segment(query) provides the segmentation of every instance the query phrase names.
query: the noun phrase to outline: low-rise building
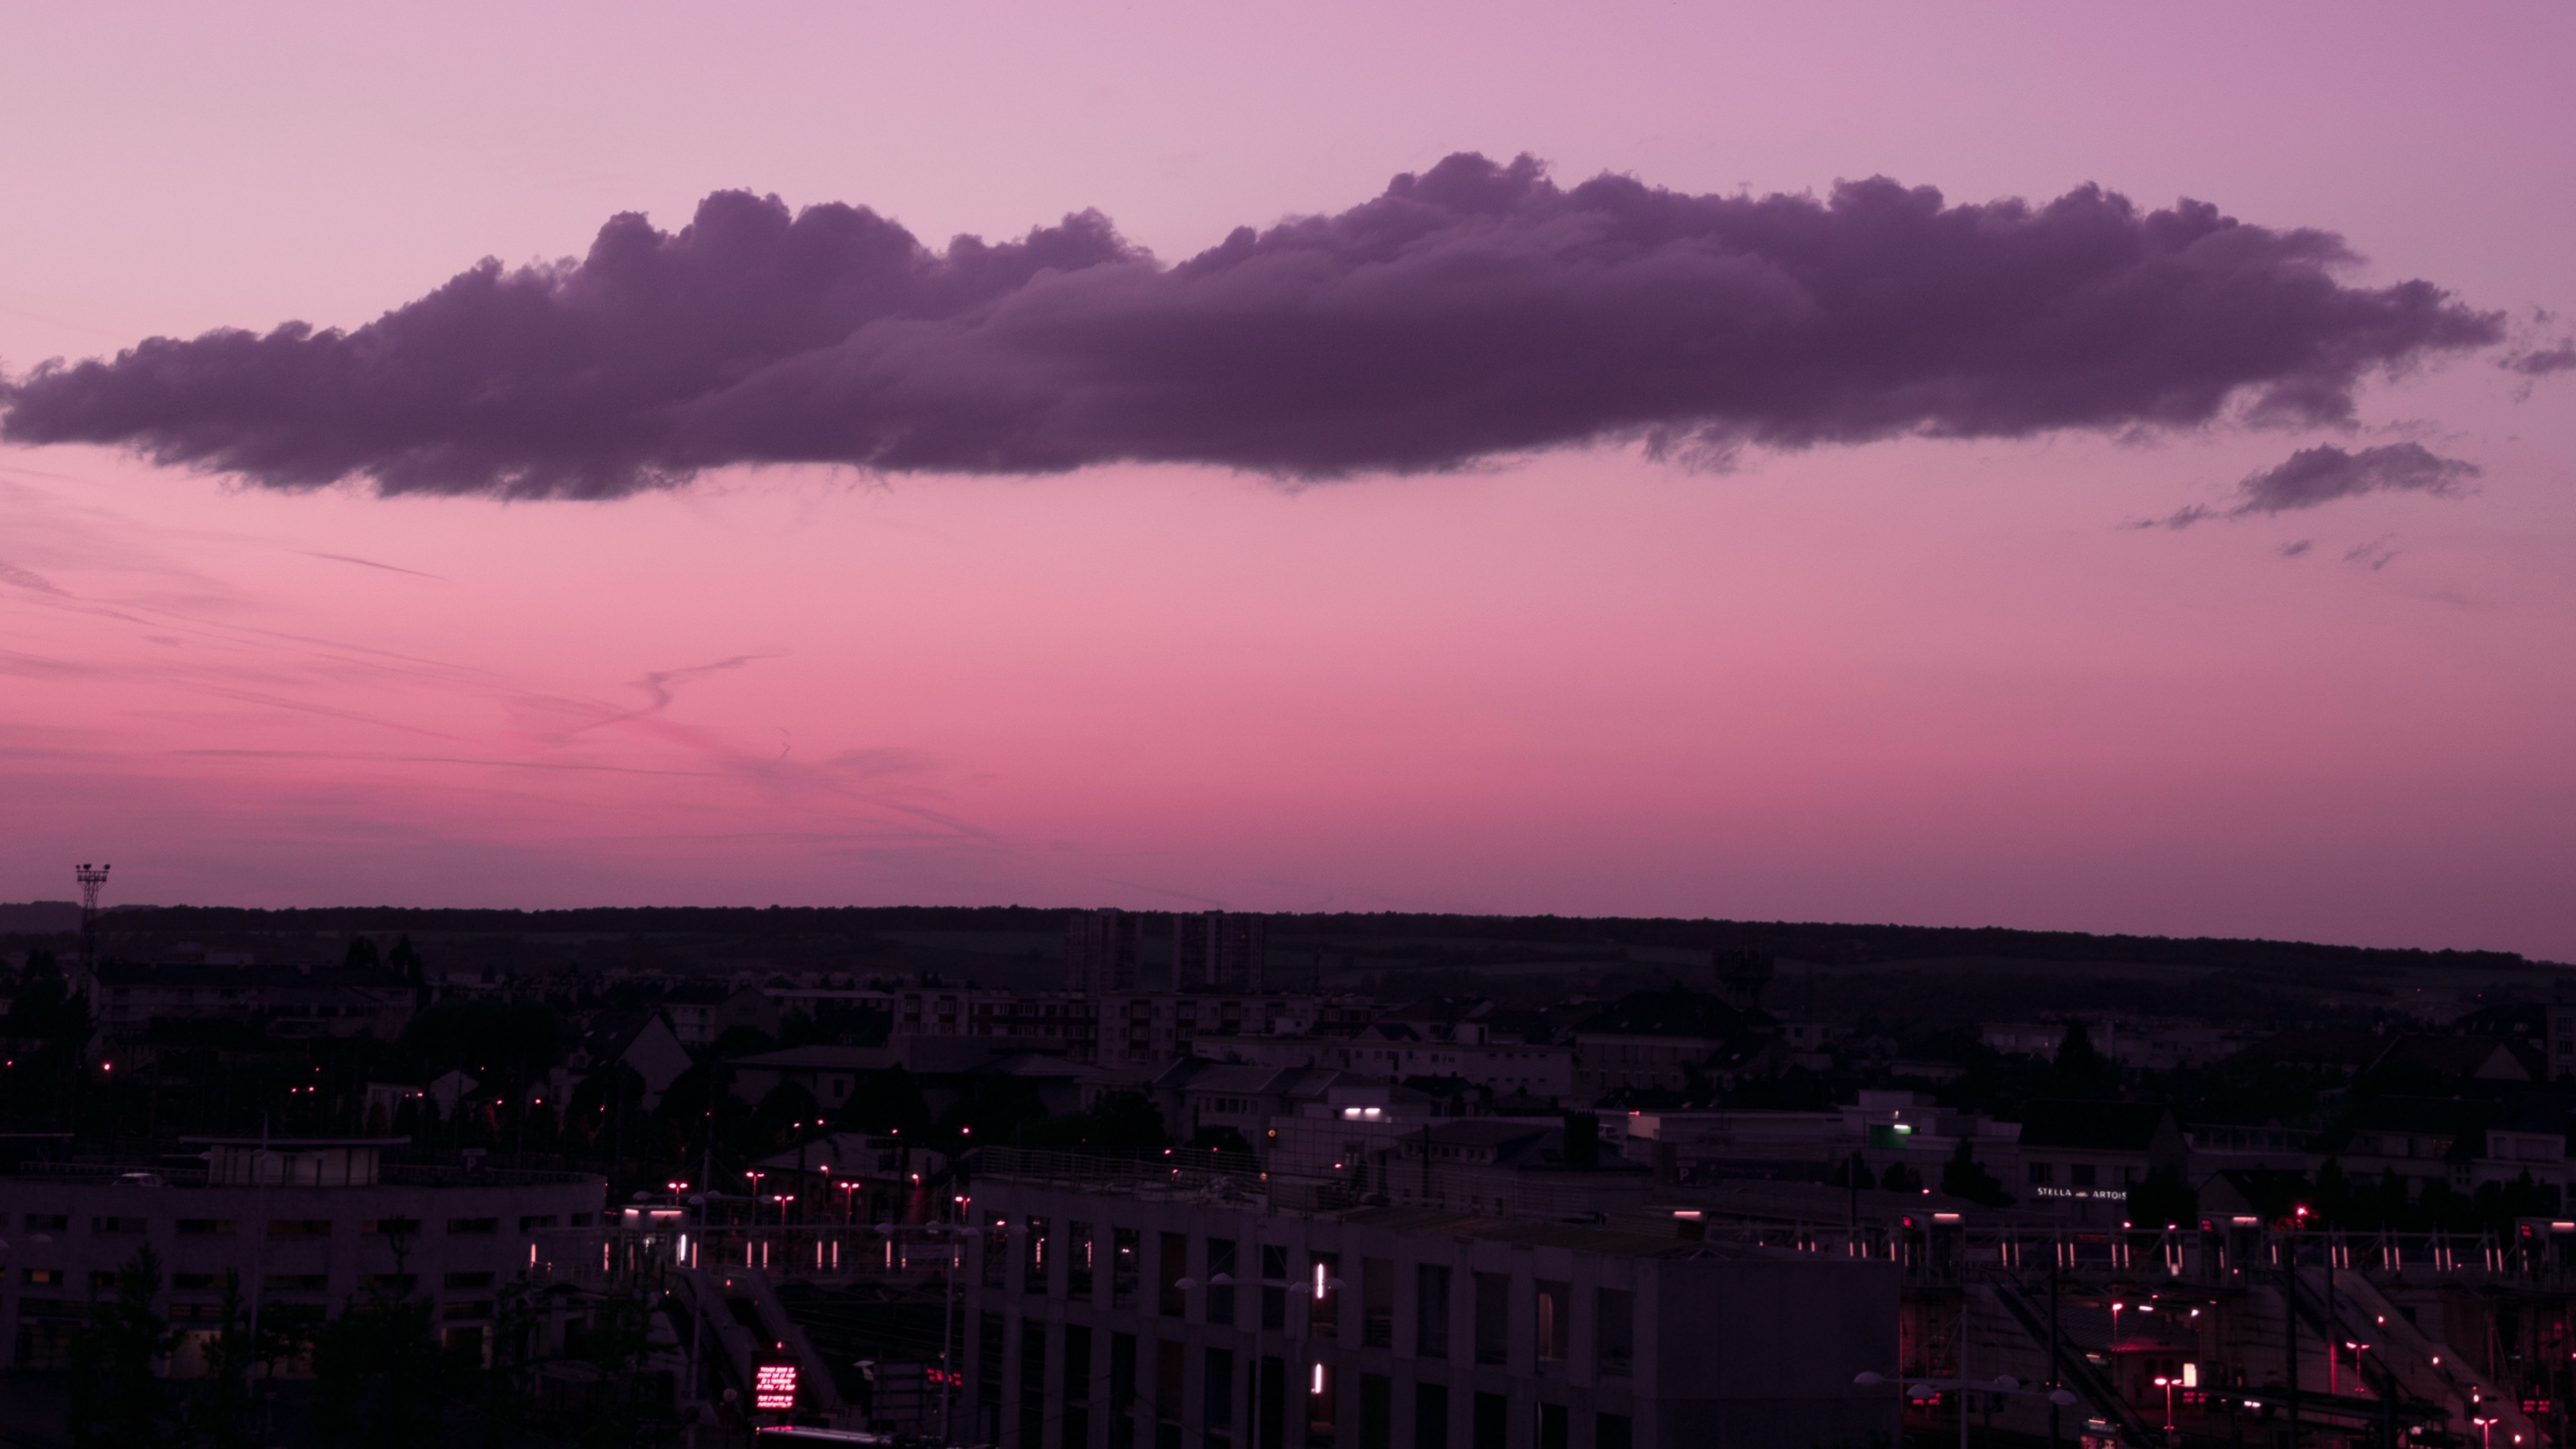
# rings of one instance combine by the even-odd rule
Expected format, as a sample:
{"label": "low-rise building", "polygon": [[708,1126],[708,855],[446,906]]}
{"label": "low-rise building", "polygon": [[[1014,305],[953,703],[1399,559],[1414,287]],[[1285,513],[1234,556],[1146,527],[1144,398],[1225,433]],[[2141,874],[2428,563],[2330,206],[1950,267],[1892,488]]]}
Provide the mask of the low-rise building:
{"label": "low-rise building", "polygon": [[101,1030],[114,1037],[138,1034],[153,1022],[218,1019],[257,1023],[276,1036],[313,1037],[370,1034],[389,1039],[399,1035],[414,1013],[418,990],[398,973],[380,970],[192,963],[137,965],[110,962],[100,965],[86,981],[92,1015]]}
{"label": "low-rise building", "polygon": [[2187,1165],[2189,1145],[2172,1112],[2160,1104],[2059,1100],[2027,1103],[2019,1137],[2024,1180],[2005,1185],[2032,1206],[2059,1206],[2084,1221],[2116,1221],[2130,1191],[2155,1172],[2169,1167],[2178,1173]]}
{"label": "low-rise building", "polygon": [[1303,1214],[1158,1192],[1148,1179],[1131,1192],[1079,1191],[991,1176],[979,1181],[973,1206],[978,1224],[964,1278],[965,1401],[958,1430],[1001,1449],[1129,1449],[1134,1446],[1474,1449],[1647,1449],[1857,1443],[1896,1434],[1895,1401],[1853,1381],[1896,1365],[1899,1281],[1895,1265],[1438,1209],[1385,1207]]}
{"label": "low-rise building", "polygon": [[552,1230],[595,1227],[604,1206],[605,1180],[585,1174],[513,1172],[387,1165],[380,1155],[402,1139],[188,1139],[208,1154],[203,1170],[30,1164],[0,1178],[0,1216],[6,1220],[8,1282],[0,1290],[0,1367],[61,1369],[95,1294],[112,1293],[119,1270],[149,1246],[163,1263],[164,1281],[156,1306],[183,1338],[174,1362],[180,1372],[202,1359],[203,1341],[220,1331],[227,1283],[267,1322],[316,1322],[370,1296],[425,1297],[432,1302],[444,1343],[479,1352],[494,1322],[496,1290],[538,1261],[540,1241]]}
{"label": "low-rise building", "polygon": [[732,987],[716,983],[692,983],[674,989],[663,998],[661,1009],[679,1040],[689,1046],[704,1046],[719,1040],[727,1031],[739,1028],[751,1030],[775,1037],[783,1021],[778,1004],[759,988],[751,986]]}

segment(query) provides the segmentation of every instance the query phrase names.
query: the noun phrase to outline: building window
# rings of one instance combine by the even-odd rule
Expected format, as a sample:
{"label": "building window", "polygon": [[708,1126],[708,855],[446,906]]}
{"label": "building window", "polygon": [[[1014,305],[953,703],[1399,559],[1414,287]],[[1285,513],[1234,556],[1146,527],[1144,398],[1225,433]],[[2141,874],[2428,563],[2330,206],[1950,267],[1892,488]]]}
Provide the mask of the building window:
{"label": "building window", "polygon": [[1235,1320],[1235,1289],[1231,1281],[1237,1271],[1237,1245],[1234,1239],[1210,1238],[1207,1243],[1207,1276],[1205,1321],[1214,1325],[1231,1326]]}
{"label": "building window", "polygon": [[2032,1185],[2049,1185],[2052,1180],[2052,1164],[2042,1161],[2033,1161],[2028,1164],[2029,1178]]}
{"label": "building window", "polygon": [[1595,1449],[1633,1449],[1633,1431],[1631,1419],[1625,1415],[1601,1413],[1596,1415]]}
{"label": "building window", "polygon": [[2097,1176],[2095,1165],[2086,1163],[2077,1163],[2070,1166],[2070,1178],[2072,1186],[2088,1188],[2096,1185]]}
{"label": "building window", "polygon": [[1209,1348],[1205,1356],[1203,1386],[1203,1425],[1210,1436],[1229,1436],[1233,1425],[1233,1352],[1227,1348]]}
{"label": "building window", "polygon": [[1159,1340],[1158,1344],[1156,1392],[1154,1398],[1157,1423],[1177,1433],[1183,1412],[1186,1345],[1179,1340]]}
{"label": "building window", "polygon": [[1334,1442],[1336,1423],[1335,1405],[1336,1375],[1333,1366],[1318,1362],[1308,1367],[1307,1402],[1308,1433],[1307,1438],[1309,1449],[1330,1449]]}
{"label": "building window", "polygon": [[1078,1302],[1088,1302],[1093,1297],[1093,1229],[1091,1224],[1077,1221],[1068,1224],[1068,1241],[1065,1255],[1066,1259],[1069,1297]]}
{"label": "building window", "polygon": [[1394,1266],[1391,1260],[1379,1258],[1363,1258],[1362,1265],[1363,1346],[1371,1348],[1392,1348]]}
{"label": "building window", "polygon": [[1132,1444],[1134,1423],[1132,1410],[1136,1397],[1137,1375],[1137,1341],[1133,1334],[1113,1333],[1111,1339],[1110,1371],[1111,1449],[1121,1449]]}
{"label": "building window", "polygon": [[494,1275],[490,1271],[476,1272],[452,1272],[445,1275],[444,1286],[450,1289],[491,1287]]}
{"label": "building window", "polygon": [[[1068,1325],[1064,1332],[1063,1400],[1069,1405],[1087,1404],[1090,1399],[1093,1368],[1092,1329],[1082,1325]],[[1075,1431],[1069,1412],[1064,1438],[1067,1449],[1088,1449],[1087,1433]]]}
{"label": "building window", "polygon": [[1333,1286],[1338,1277],[1338,1254],[1309,1253],[1309,1290],[1311,1301],[1309,1316],[1310,1335],[1322,1337],[1336,1337],[1338,1333],[1338,1311],[1341,1292]]}
{"label": "building window", "polygon": [[488,1236],[497,1234],[498,1218],[484,1217],[480,1218],[452,1218],[447,1221],[447,1233],[451,1236]]}
{"label": "building window", "polygon": [[104,1235],[132,1235],[145,1233],[147,1226],[146,1219],[136,1217],[102,1216],[93,1218],[93,1233]]}
{"label": "building window", "polygon": [[1624,1376],[1632,1372],[1634,1353],[1634,1294],[1628,1291],[1603,1288],[1596,1290],[1596,1320],[1595,1333],[1600,1373]]}
{"label": "building window", "polygon": [[1508,1302],[1509,1278],[1506,1274],[1474,1273],[1475,1362],[1484,1365],[1501,1365],[1508,1361]]}
{"label": "building window", "polygon": [[1570,1338],[1570,1286],[1562,1282],[1540,1280],[1535,1284],[1534,1327],[1534,1354],[1539,1365],[1561,1364],[1567,1355]]}
{"label": "building window", "polygon": [[1158,1310],[1163,1317],[1184,1317],[1187,1310],[1187,1296],[1180,1286],[1181,1279],[1186,1276],[1186,1263],[1189,1239],[1185,1233],[1161,1233],[1159,1237],[1158,1270]]}
{"label": "building window", "polygon": [[989,1289],[1005,1288],[1009,1262],[1009,1237],[1007,1227],[1002,1219],[994,1217],[984,1234],[982,1262],[982,1285]]}
{"label": "building window", "polygon": [[1568,1413],[1566,1405],[1543,1402],[1537,1406],[1537,1449],[1568,1449]]}
{"label": "building window", "polygon": [[1284,1332],[1286,1291],[1284,1281],[1288,1276],[1288,1249],[1279,1245],[1264,1245],[1259,1248],[1263,1283],[1261,1299],[1261,1329]]}
{"label": "building window", "polygon": [[1359,1449],[1392,1449],[1392,1381],[1385,1375],[1362,1373],[1359,1380]]}
{"label": "building window", "polygon": [[976,1398],[978,1405],[998,1408],[1001,1398],[1006,1325],[999,1313],[983,1312],[978,1315],[977,1333]]}
{"label": "building window", "polygon": [[1027,1221],[1023,1252],[1022,1275],[1024,1292],[1043,1295],[1047,1290],[1047,1257],[1048,1223],[1044,1218],[1032,1217]]}
{"label": "building window", "polygon": [[1417,1383],[1415,1387],[1415,1416],[1414,1449],[1448,1449],[1448,1390],[1443,1384]]}
{"label": "building window", "polygon": [[1446,1359],[1449,1353],[1449,1303],[1451,1270],[1448,1266],[1417,1265],[1415,1354],[1421,1358]]}
{"label": "building window", "polygon": [[1472,1449],[1507,1449],[1507,1428],[1508,1400],[1503,1395],[1478,1392],[1473,1397]]}
{"label": "building window", "polygon": [[327,1219],[315,1220],[272,1219],[268,1226],[268,1236],[275,1238],[328,1238],[331,1234],[331,1221]]}
{"label": "building window", "polygon": [[1021,1334],[1020,1389],[1018,1401],[1021,1449],[1042,1449],[1047,1403],[1045,1396],[1047,1333],[1043,1323],[1024,1321]]}
{"label": "building window", "polygon": [[1120,1227],[1113,1230],[1112,1292],[1112,1307],[1133,1307],[1138,1290],[1140,1267],[1140,1234],[1138,1229]]}
{"label": "building window", "polygon": [[229,1236],[235,1233],[235,1220],[224,1219],[184,1218],[177,1220],[176,1229],[179,1236]]}

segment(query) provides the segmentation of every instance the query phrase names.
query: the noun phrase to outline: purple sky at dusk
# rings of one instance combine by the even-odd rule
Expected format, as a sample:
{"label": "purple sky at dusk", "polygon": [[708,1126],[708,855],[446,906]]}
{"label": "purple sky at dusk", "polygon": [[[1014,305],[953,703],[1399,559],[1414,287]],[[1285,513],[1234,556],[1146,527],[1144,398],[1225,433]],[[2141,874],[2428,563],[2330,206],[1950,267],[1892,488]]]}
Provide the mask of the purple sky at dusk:
{"label": "purple sky at dusk", "polygon": [[[2576,366],[2551,365],[2576,325],[2565,7],[1771,7],[1018,8],[783,5],[737,14],[682,7],[66,9],[18,18],[0,55],[0,372],[25,385],[0,463],[0,900],[68,896],[71,861],[115,861],[114,900],[248,905],[977,902],[1704,915],[2268,936],[2576,955]],[[491,256],[505,269],[583,257],[620,212],[669,235],[725,190],[869,208],[926,249],[897,272],[936,292],[960,232],[1000,245],[1094,208],[1153,263],[1098,256],[886,316],[782,290],[779,331],[717,344],[652,302],[608,349],[536,369],[500,322],[365,333],[263,370],[179,348],[162,371],[35,372],[219,328],[363,328]],[[2104,188],[2146,218],[2190,197],[2245,225],[2187,254],[2102,211],[2064,246],[1994,210],[1948,252],[1848,217],[1780,241],[1751,217],[1838,217],[1835,183],[1879,176],[1968,208]],[[1456,152],[1538,157],[1568,201],[1407,220],[1411,266],[1383,265],[1367,219],[1298,224],[1261,257],[1210,254],[1237,228],[1344,216]],[[1685,242],[1621,250],[1626,196],[1695,198]],[[2322,271],[2300,260],[2299,229],[2335,234],[2360,260]],[[520,490],[627,497],[495,501],[499,477],[592,480]]]}

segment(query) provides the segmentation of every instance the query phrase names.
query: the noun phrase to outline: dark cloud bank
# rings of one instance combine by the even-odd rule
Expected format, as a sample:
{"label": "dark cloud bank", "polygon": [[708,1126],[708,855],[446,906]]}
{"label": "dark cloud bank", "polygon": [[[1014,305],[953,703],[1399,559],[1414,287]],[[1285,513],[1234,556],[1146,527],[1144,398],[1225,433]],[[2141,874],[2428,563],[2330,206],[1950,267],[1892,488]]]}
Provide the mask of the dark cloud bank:
{"label": "dark cloud bank", "polygon": [[286,489],[364,476],[384,491],[607,498],[732,463],[831,462],[890,472],[1040,473],[1126,459],[1214,464],[1298,479],[1449,468],[1499,454],[1610,439],[1698,457],[1918,434],[1975,438],[2186,427],[2238,412],[2258,423],[2341,425],[2365,374],[2501,340],[2502,323],[2421,280],[2365,289],[2336,279],[2349,254],[2331,234],[2243,225],[2198,202],[2150,212],[2091,186],[2046,203],[1962,205],[1882,179],[1838,185],[1827,198],[1682,195],[1611,175],[1561,189],[1528,157],[1506,166],[1460,154],[1344,213],[1246,230],[1175,266],[1159,266],[1090,212],[1001,245],[963,236],[938,253],[867,209],[716,193],[677,234],[621,214],[580,261],[511,271],[490,260],[368,326],[157,338],[110,359],[41,367],[9,387],[3,436],[18,443],[100,442]]}

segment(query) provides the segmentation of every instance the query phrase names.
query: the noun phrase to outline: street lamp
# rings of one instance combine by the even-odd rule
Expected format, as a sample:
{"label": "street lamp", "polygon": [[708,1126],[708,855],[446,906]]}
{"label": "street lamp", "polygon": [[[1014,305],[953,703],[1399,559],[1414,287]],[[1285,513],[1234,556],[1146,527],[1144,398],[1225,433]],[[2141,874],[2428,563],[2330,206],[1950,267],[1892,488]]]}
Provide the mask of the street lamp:
{"label": "street lamp", "polygon": [[2158,1375],[2153,1380],[2154,1385],[2163,1389],[2165,1396],[2165,1415],[2164,1430],[2170,1436],[2175,1428],[2173,1418],[2173,1393],[2177,1380],[2168,1376]]}

